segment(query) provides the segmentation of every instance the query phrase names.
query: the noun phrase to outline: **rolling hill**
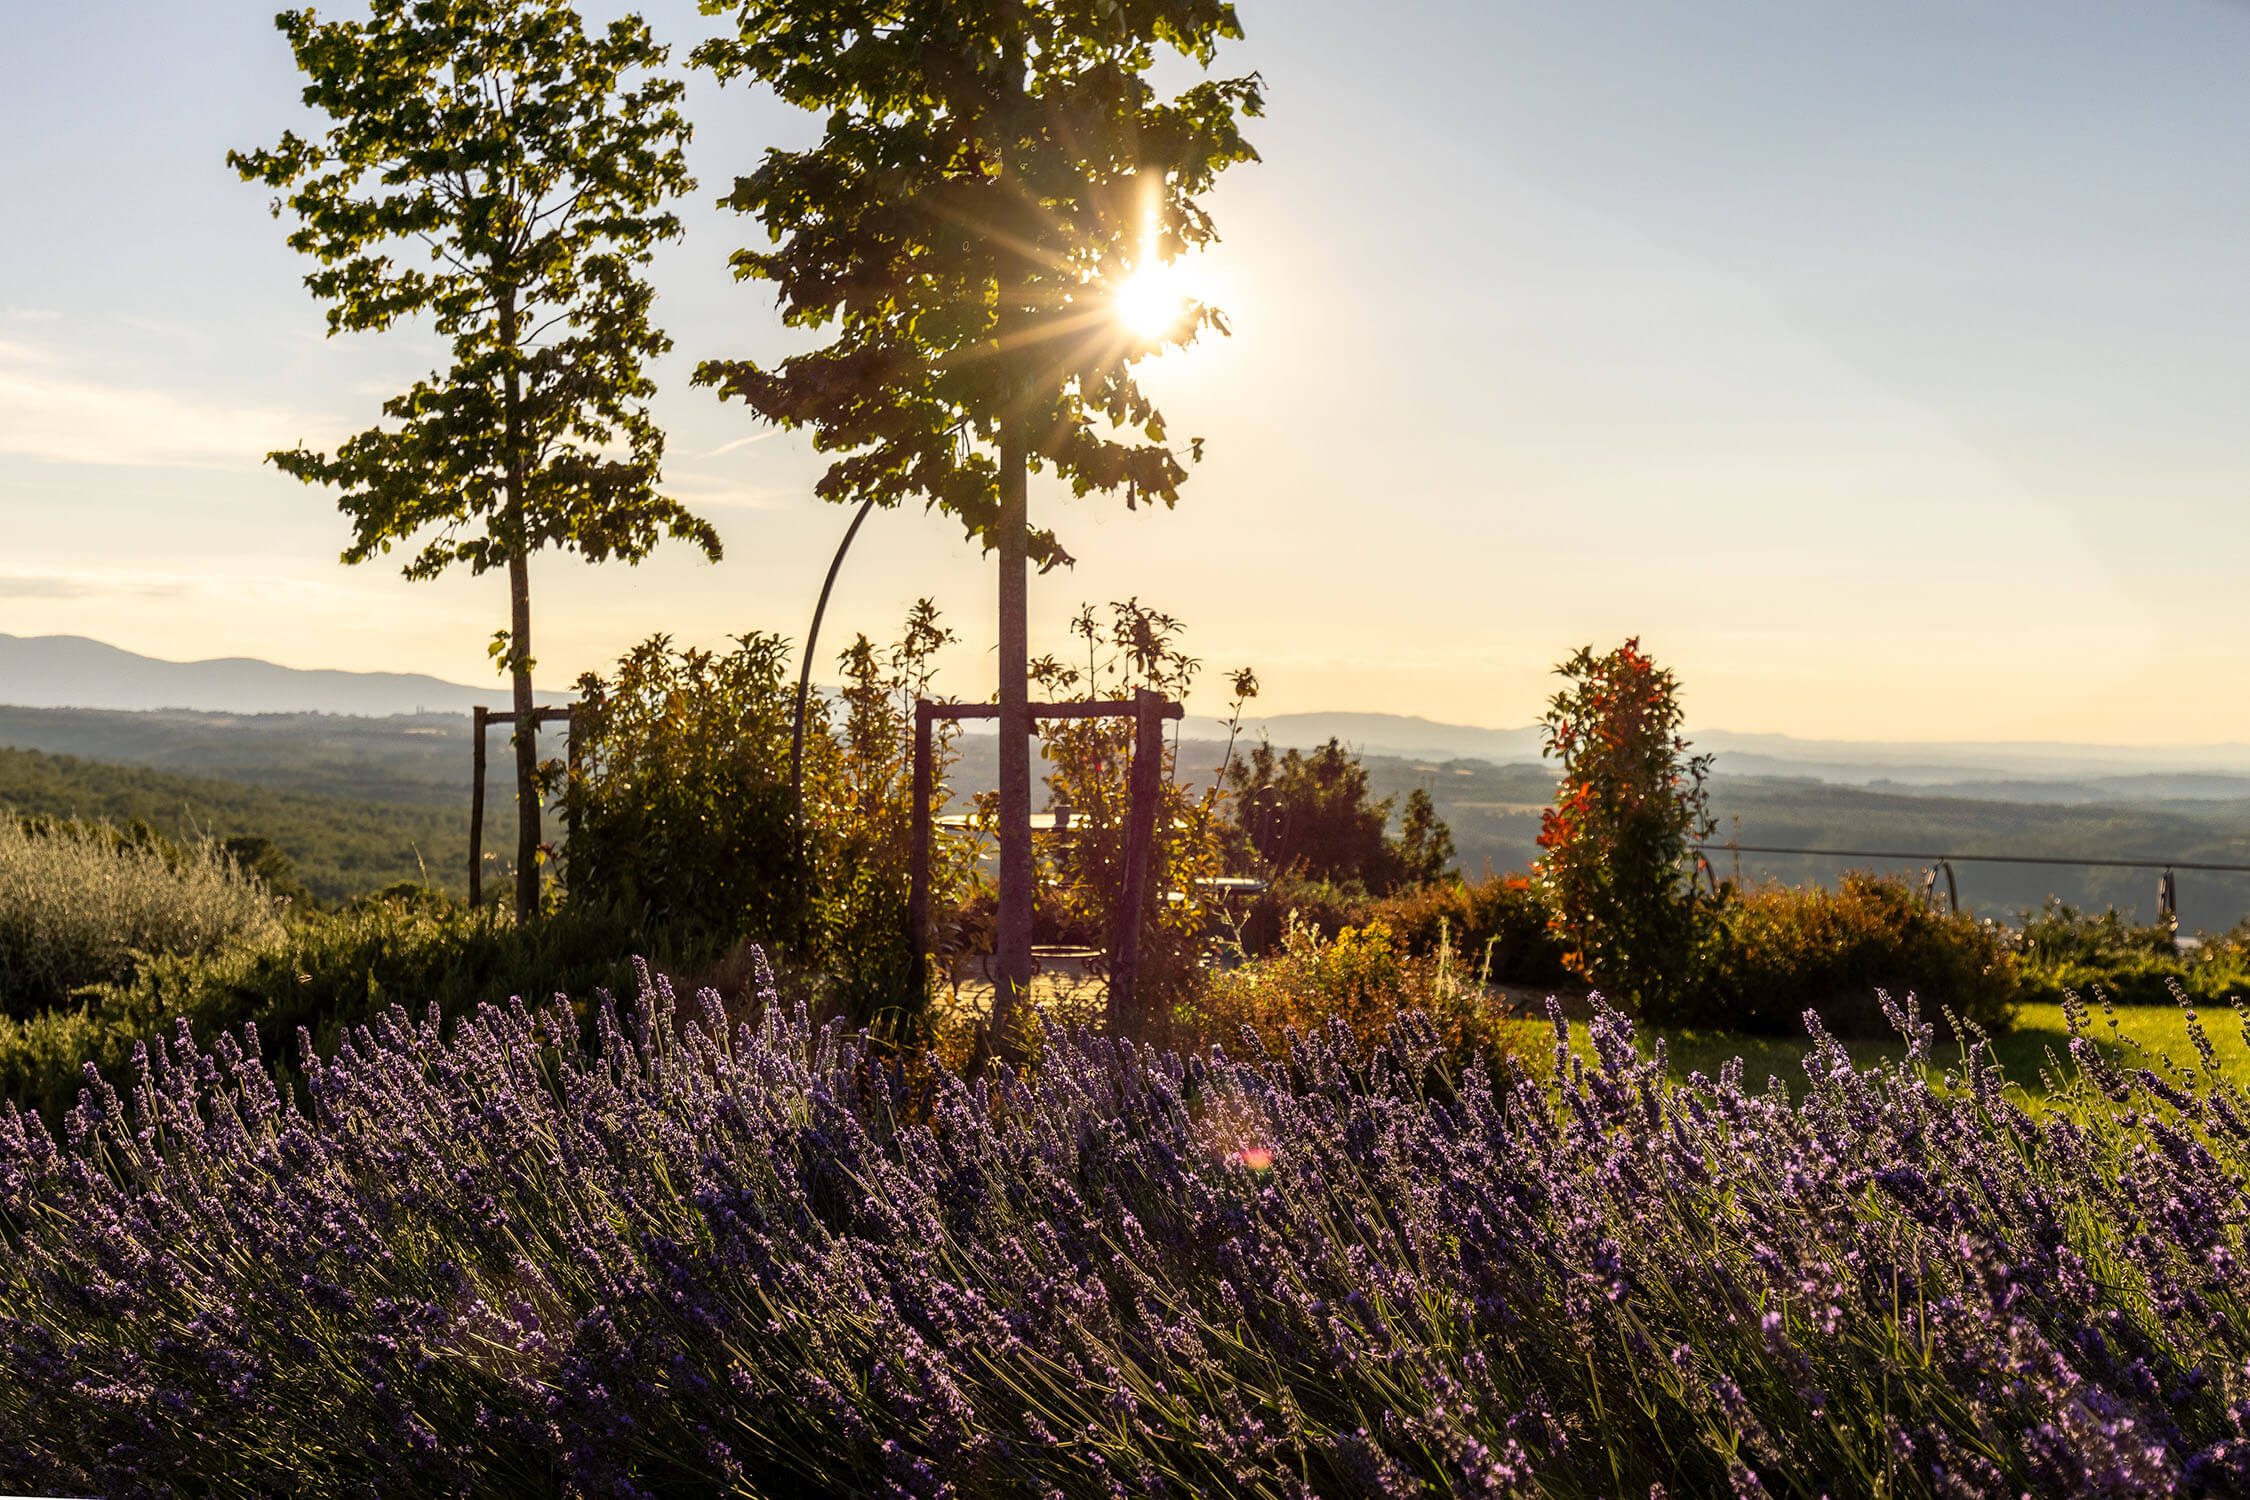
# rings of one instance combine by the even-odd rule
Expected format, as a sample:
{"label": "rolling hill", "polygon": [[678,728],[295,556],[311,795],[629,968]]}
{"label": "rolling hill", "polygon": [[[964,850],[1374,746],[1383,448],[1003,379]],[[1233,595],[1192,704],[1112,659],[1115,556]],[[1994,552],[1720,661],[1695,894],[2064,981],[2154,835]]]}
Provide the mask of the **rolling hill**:
{"label": "rolling hill", "polygon": [[[0,634],[0,702],[22,706],[138,710],[179,709],[237,714],[318,713],[382,716],[439,712],[464,713],[479,703],[497,706],[505,701],[506,689],[499,683],[473,688],[424,675],[295,669],[245,657],[180,662],[144,656],[77,635],[26,637]],[[542,693],[541,702],[562,702],[561,694]]]}
{"label": "rolling hill", "polygon": [[[293,855],[311,887],[329,899],[416,876],[424,869],[450,889],[464,886],[470,757],[468,718],[450,713],[365,717],[299,711],[267,714],[0,707],[0,775],[0,805],[38,812],[145,819],[169,832],[263,833]],[[2224,767],[2192,771],[2161,757],[2135,768],[2120,752],[2069,746],[2010,771],[1996,754],[1971,765],[1970,747],[1775,746],[1764,736],[1755,751],[1720,750],[1713,792],[1721,842],[1960,855],[1972,853],[2250,863],[2250,774]],[[1384,753],[1371,742],[1380,731],[1456,744],[1457,736],[1496,733],[1410,720],[1387,732],[1382,716],[1305,715],[1267,721],[1277,743],[1311,742],[1354,729],[1378,796],[1426,787],[1453,830],[1464,870],[1523,868],[1534,855],[1540,812],[1553,791],[1553,767],[1461,755]],[[2153,913],[2156,871],[1961,863],[1954,869],[1964,903],[2003,918],[2057,896],[2079,906]],[[2228,927],[2250,910],[2250,876],[2182,871],[2178,893],[2188,929]],[[1742,855],[1741,878],[1828,881],[1869,859]],[[953,786],[958,797],[995,782],[994,736],[965,734]],[[495,753],[488,783],[488,850],[513,845],[506,756]],[[1180,759],[1183,776],[1208,778],[1224,752],[1201,721],[1189,721]],[[1887,864],[1919,879],[1921,860]],[[1738,863],[1722,851],[1714,860],[1731,877]]]}

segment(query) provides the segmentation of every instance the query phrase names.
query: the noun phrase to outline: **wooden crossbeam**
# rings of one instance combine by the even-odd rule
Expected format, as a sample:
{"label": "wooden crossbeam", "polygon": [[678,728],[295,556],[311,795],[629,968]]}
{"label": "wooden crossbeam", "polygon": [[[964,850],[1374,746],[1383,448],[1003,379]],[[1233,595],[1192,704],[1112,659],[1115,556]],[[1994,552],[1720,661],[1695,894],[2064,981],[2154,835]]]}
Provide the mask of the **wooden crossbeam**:
{"label": "wooden crossbeam", "polygon": [[[564,721],[570,719],[574,711],[572,705],[539,707],[534,709],[532,717],[535,725]],[[513,711],[478,710],[487,725],[514,724],[519,716]]]}
{"label": "wooden crossbeam", "polygon": [[[1140,712],[1140,705],[1133,700],[1050,703],[1032,703],[1029,707],[1033,719],[1136,718]],[[1001,710],[997,704],[948,704],[926,703],[917,706],[932,719],[981,720],[998,718]],[[1184,716],[1184,705],[1167,701],[1160,707],[1159,716],[1167,720],[1181,720]]]}

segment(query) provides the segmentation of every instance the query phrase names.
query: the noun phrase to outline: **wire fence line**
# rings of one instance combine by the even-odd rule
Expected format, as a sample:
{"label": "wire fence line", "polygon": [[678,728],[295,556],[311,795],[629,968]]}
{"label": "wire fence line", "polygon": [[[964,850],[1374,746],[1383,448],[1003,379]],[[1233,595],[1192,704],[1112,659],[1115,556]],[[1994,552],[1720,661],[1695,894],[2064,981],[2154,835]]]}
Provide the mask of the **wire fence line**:
{"label": "wire fence line", "polygon": [[1934,899],[1938,879],[1943,876],[1949,908],[1957,912],[1961,908],[1954,864],[1978,864],[2151,870],[2160,872],[2157,890],[2158,920],[2178,921],[2177,871],[2250,875],[2250,864],[2165,858],[2128,858],[1821,848],[1751,844],[1732,840],[1691,846],[1716,889],[1717,874],[1710,858],[1717,853],[1734,855],[1754,854],[1923,864],[1922,891],[1925,899]]}
{"label": "wire fence line", "polygon": [[2250,874],[2250,863],[2227,863],[2159,858],[2122,859],[2057,856],[1886,851],[1760,845],[1730,842],[1697,844],[1694,851],[1707,857],[1715,853],[1748,853],[1866,859],[1918,863],[1981,863],[2217,872]]}

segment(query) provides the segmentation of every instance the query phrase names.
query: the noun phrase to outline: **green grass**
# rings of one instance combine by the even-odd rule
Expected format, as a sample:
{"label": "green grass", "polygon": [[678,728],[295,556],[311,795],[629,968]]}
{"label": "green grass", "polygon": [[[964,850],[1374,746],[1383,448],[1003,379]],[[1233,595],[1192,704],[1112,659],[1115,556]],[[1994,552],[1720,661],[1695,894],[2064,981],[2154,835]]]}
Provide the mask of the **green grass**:
{"label": "green grass", "polygon": [[[1680,1079],[1695,1071],[1714,1077],[1725,1062],[1738,1056],[1744,1061],[1746,1082],[1755,1087],[1771,1076],[1795,1090],[1805,1082],[1801,1062],[1810,1045],[1806,1040],[1702,1029],[1665,1030],[1670,1074]],[[2201,1066],[2182,1011],[2169,1005],[2116,1008],[2114,1030],[2099,1008],[2092,1012],[2089,1032],[2108,1055],[2130,1065],[2157,1066],[2162,1058],[2186,1070]],[[2029,1004],[2018,1007],[2015,1029],[1994,1039],[1994,1049],[2011,1082],[2035,1098],[2045,1096],[2041,1069],[2054,1070],[2049,1056],[2067,1061],[2068,1028],[2060,1004]],[[2220,1073],[2250,1088],[2250,1046],[2230,1009],[2212,1008],[2198,1012],[2216,1052]],[[1544,1019],[1507,1022],[1530,1059],[1544,1059],[1551,1050],[1551,1033]],[[1905,1054],[1902,1041],[1856,1040],[1845,1043],[1854,1060],[1862,1065]],[[1959,1053],[1942,1020],[1937,1018],[1938,1034],[1931,1049],[1940,1068],[1956,1059]],[[1573,1030],[1573,1047],[1583,1054],[1588,1050],[1582,1025]],[[1641,1041],[1649,1047],[1651,1035],[1644,1030]]]}

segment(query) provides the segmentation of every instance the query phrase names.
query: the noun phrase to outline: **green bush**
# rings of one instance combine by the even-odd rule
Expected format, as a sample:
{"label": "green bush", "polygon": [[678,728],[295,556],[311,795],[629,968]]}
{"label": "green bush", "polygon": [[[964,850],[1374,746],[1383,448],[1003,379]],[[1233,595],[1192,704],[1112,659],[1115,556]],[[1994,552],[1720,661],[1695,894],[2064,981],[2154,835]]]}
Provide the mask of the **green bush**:
{"label": "green bush", "polygon": [[2231,929],[2215,935],[2202,934],[2199,944],[2188,954],[2189,972],[2185,987],[2193,1000],[2218,1003],[2229,1001],[2238,996],[2250,1000],[2250,917]]}
{"label": "green bush", "polygon": [[[932,784],[927,802],[917,808],[914,793],[915,703],[934,696],[935,658],[955,637],[926,598],[911,606],[895,643],[883,649],[861,634],[839,654],[840,689],[807,732],[807,829],[813,878],[809,959],[821,979],[821,999],[856,1024],[888,1024],[923,1011],[928,992],[915,988],[919,967],[907,922],[916,821],[934,824],[948,805],[943,781],[954,760],[959,723],[942,720],[931,727]],[[953,909],[973,883],[976,842],[932,827],[929,895],[933,913]]]}
{"label": "green bush", "polygon": [[[1395,798],[1373,800],[1367,771],[1358,754],[1333,737],[1309,754],[1293,748],[1278,756],[1264,739],[1227,765],[1222,777],[1233,816],[1232,842],[1269,876],[1384,894],[1413,883],[1436,879],[1452,866],[1455,854],[1453,838],[1425,790],[1410,793],[1398,838],[1387,833]],[[1241,673],[1236,682],[1255,685],[1254,674]]]}
{"label": "green bush", "polygon": [[1280,950],[1294,924],[1329,938],[1347,928],[1382,923],[1406,953],[1432,955],[1448,942],[1466,964],[1494,980],[1532,984],[1572,985],[1576,980],[1564,966],[1544,893],[1525,875],[1490,875],[1475,883],[1457,877],[1427,883],[1377,899],[1356,888],[1301,880],[1278,879],[1253,903],[1241,928],[1242,947],[1249,956],[1269,955]]}
{"label": "green bush", "polygon": [[[1120,922],[1127,872],[1135,732],[1133,719],[1046,719],[1037,726],[1051,807],[1071,812],[1069,836],[1035,842],[1039,916],[1052,919],[1054,936],[1110,954]],[[1159,768],[1139,923],[1135,1004],[1124,1025],[1145,1032],[1199,983],[1217,915],[1204,898],[1203,880],[1225,873],[1226,853],[1217,786],[1197,796],[1174,775],[1176,746],[1168,738],[1158,743]],[[1081,666],[1046,656],[1031,665],[1034,694],[1049,701],[1132,701],[1143,691],[1184,702],[1202,666],[1180,648],[1180,621],[1130,600],[1111,605],[1106,618],[1091,605],[1082,606],[1070,627],[1086,653]],[[1237,674],[1237,693],[1254,686],[1253,675]]]}
{"label": "green bush", "polygon": [[1367,905],[1363,920],[1384,923],[1409,952],[1435,953],[1442,943],[1450,942],[1468,964],[1493,978],[1527,984],[1570,984],[1544,895],[1528,877],[1490,875],[1478,883],[1457,879],[1433,882]]}
{"label": "green bush", "polygon": [[[953,640],[927,599],[911,608],[899,642],[881,651],[861,635],[839,657],[842,691],[810,699],[803,748],[803,816],[800,824],[789,774],[796,701],[785,641],[771,635],[747,634],[726,654],[675,648],[661,635],[629,651],[608,679],[591,673],[580,679],[582,755],[565,794],[578,826],[568,858],[570,905],[629,922],[649,946],[708,955],[754,940],[818,982],[819,994],[857,1022],[920,1006],[906,920],[912,835],[914,702],[930,695],[934,656]],[[943,909],[967,882],[974,856],[957,838],[933,839],[932,908]],[[934,768],[942,779],[957,726],[945,724],[933,736]],[[918,816],[934,819],[945,806],[940,786]]]}
{"label": "green bush", "polygon": [[794,701],[786,643],[774,635],[750,634],[726,654],[675,648],[661,635],[628,651],[609,680],[589,673],[578,682],[584,755],[565,792],[574,822],[567,884],[574,903],[622,914],[644,928],[720,944],[744,934],[787,943],[801,937],[808,912],[809,876],[794,821],[789,773]]}
{"label": "green bush", "polygon": [[96,987],[82,1001],[23,1018],[0,1020],[0,1091],[19,1104],[54,1112],[76,1099],[85,1062],[113,1074],[130,1061],[135,1043],[171,1036],[182,1019],[203,1039],[255,1024],[269,1060],[294,1063],[300,1027],[326,1055],[344,1031],[396,1003],[419,1017],[434,1003],[447,1018],[510,995],[538,1001],[563,992],[580,997],[628,986],[636,935],[617,919],[566,912],[522,929],[493,909],[468,909],[427,893],[397,893],[363,900],[340,912],[314,912],[211,952],[152,956],[128,981]]}
{"label": "green bush", "polygon": [[0,820],[0,1014],[21,1017],[61,1005],[80,987],[126,980],[152,955],[201,954],[232,942],[279,932],[275,902],[260,881],[244,873],[222,849],[207,843],[183,848],[144,830],[122,831],[104,825],[10,820]]}
{"label": "green bush", "polygon": [[1936,910],[1899,878],[1849,873],[1836,888],[1771,886],[1733,895],[1717,907],[1718,933],[1703,981],[1676,1006],[1682,1020],[1746,1031],[1787,1034],[1801,1031],[1804,1011],[1816,1010],[1829,1030],[1843,1036],[1890,1036],[1876,992],[1880,988],[1899,1000],[1916,994],[1926,1013],[1948,1006],[1960,1017],[1996,1032],[2007,1028],[2019,990],[2018,964],[2002,930],[1992,923]]}
{"label": "green bush", "polygon": [[1344,928],[1366,922],[1372,901],[1363,888],[1283,875],[1275,877],[1249,904],[1236,935],[1243,955],[1253,958],[1272,954],[1280,950],[1293,925],[1302,925],[1324,936],[1332,936]]}
{"label": "green bush", "polygon": [[2250,921],[2225,933],[2204,936],[2186,951],[2177,946],[2175,923],[2135,924],[2111,909],[2097,915],[2082,913],[2064,903],[2052,902],[2038,914],[2027,914],[2016,945],[2025,999],[2058,1004],[2067,993],[2090,999],[2096,994],[2122,1005],[2172,1005],[2174,985],[2197,1003],[2222,1003],[2236,995],[2250,996]]}
{"label": "green bush", "polygon": [[1247,1029],[1270,1051],[1280,1051],[1291,1034],[1306,1035],[1340,1021],[1363,1043],[1380,1042],[1403,1018],[1422,1012],[1434,1028],[1452,1062],[1460,1066],[1478,1058],[1495,1065],[1510,1054],[1508,1012],[1485,992],[1470,960],[1447,944],[1420,954],[1408,952],[1388,926],[1378,921],[1325,936],[1304,922],[1291,923],[1279,952],[1268,958],[1210,975],[1194,998],[1175,1011],[1175,1023],[1188,1040],[1233,1047]]}

